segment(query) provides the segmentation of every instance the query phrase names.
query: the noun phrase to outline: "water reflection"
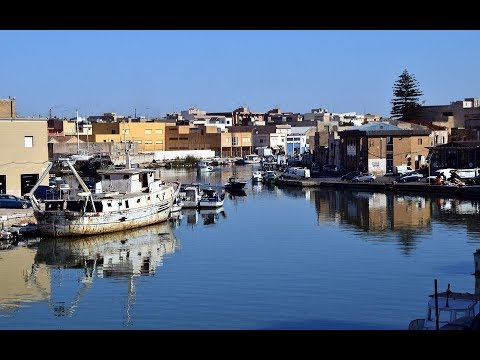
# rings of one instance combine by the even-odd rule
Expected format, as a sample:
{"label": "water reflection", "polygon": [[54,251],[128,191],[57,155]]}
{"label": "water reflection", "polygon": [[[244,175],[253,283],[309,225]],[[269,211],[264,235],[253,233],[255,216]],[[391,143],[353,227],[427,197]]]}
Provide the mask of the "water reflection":
{"label": "water reflection", "polygon": [[185,208],[181,210],[181,216],[176,222],[176,227],[180,226],[184,222],[189,225],[193,226],[198,225],[201,219],[202,225],[214,225],[218,223],[222,219],[226,219],[227,217],[225,210],[223,206],[216,208],[203,208],[199,209],[191,208]]}
{"label": "water reflection", "polygon": [[205,225],[209,225],[216,224],[218,221],[220,217],[226,218],[226,215],[223,206],[218,208],[212,209],[200,209],[199,212],[202,218],[204,226]]}
{"label": "water reflection", "polygon": [[243,190],[227,190],[229,200],[230,199],[234,199],[238,197],[243,197],[247,195],[245,190],[241,189]]}
{"label": "water reflection", "polygon": [[[457,199],[452,199],[435,196],[416,196],[388,193],[375,193],[352,190],[333,190],[325,189],[317,190],[312,193],[303,189],[288,190],[283,188],[284,192],[290,196],[311,198],[315,205],[318,222],[334,222],[354,226],[357,230],[368,234],[368,241],[390,241],[393,237],[397,240],[403,253],[408,254],[416,247],[417,241],[420,237],[432,232],[432,220],[462,224],[473,234],[478,238],[480,233],[480,225],[477,220],[480,209],[480,204],[476,201]],[[382,235],[398,235],[395,237]]]}
{"label": "water reflection", "polygon": [[7,250],[0,251],[0,314],[5,317],[18,310],[26,303],[48,300],[51,292],[50,287],[50,273],[46,266],[38,266],[35,261],[36,250],[29,247],[20,246]]}
{"label": "water reflection", "polygon": [[[50,283],[51,293],[48,297],[50,306],[53,310],[55,316],[71,316],[90,287],[95,278],[116,278],[123,282],[128,281],[127,292],[126,314],[124,324],[128,326],[131,322],[130,315],[130,308],[135,299],[135,288],[134,277],[154,275],[156,268],[161,265],[163,257],[176,251],[180,246],[168,222],[159,224],[132,230],[81,238],[67,238],[45,239],[40,242],[34,260],[31,272],[26,275],[26,282],[37,283],[38,276],[37,270],[42,268],[42,264],[48,265],[50,272]],[[74,283],[71,287],[76,289],[73,294],[62,294],[65,283],[74,279]]]}
{"label": "water reflection", "polygon": [[[376,193],[351,189],[309,188],[267,186],[263,184],[248,184],[247,192],[251,186],[252,198],[230,194],[226,197],[233,202],[234,206],[253,201],[263,193],[269,193],[278,197],[305,198],[315,204],[317,223],[328,222],[338,223],[354,229],[359,237],[368,241],[398,241],[402,253],[409,254],[413,250],[421,237],[432,233],[432,221],[453,224],[466,228],[471,241],[480,241],[480,224],[477,220],[480,209],[479,202],[458,198],[452,198],[442,195],[414,195],[396,194],[392,192]],[[212,184],[222,185],[234,171],[241,177],[251,175],[252,166],[231,166],[229,167],[220,167],[218,171],[208,174],[209,180]],[[184,173],[185,178],[191,181],[192,174]],[[198,223],[193,218],[193,213],[188,223]],[[164,174],[168,177],[175,173]]]}

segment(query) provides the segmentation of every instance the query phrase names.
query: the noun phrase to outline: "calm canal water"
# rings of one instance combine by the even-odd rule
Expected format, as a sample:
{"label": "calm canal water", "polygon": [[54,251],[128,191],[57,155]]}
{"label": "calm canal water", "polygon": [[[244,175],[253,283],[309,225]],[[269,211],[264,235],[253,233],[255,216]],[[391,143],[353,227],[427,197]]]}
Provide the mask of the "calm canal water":
{"label": "calm canal water", "polygon": [[[281,189],[252,184],[249,180],[244,196],[227,196],[223,207],[216,212],[184,210],[181,217],[162,224],[121,233],[72,241],[43,239],[37,244],[0,251],[0,329],[281,329],[390,330],[407,329],[410,320],[424,316],[428,295],[433,293],[434,278],[438,279],[439,291],[445,291],[449,282],[453,291],[474,292],[475,284],[473,254],[480,244],[479,204],[470,201],[424,196],[411,196],[325,189]],[[198,176],[195,171],[161,170],[163,179],[223,185],[235,168],[223,167],[216,171]],[[250,179],[252,166],[237,166],[237,175]]]}

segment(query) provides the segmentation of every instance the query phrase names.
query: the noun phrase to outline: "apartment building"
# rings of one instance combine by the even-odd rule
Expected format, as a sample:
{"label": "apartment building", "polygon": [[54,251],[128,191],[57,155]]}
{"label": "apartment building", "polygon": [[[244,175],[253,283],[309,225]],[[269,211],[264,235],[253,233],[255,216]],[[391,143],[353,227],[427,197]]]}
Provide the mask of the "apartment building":
{"label": "apartment building", "polygon": [[[92,130],[91,142],[107,142],[116,143],[131,142],[136,144],[136,148],[138,152],[144,152],[161,151],[166,150],[165,141],[166,143],[165,137],[166,127],[171,126],[171,124],[163,122],[97,122],[92,124]],[[83,136],[81,140],[85,140]]]}
{"label": "apartment building", "polygon": [[[32,118],[16,117],[15,99],[0,100],[0,112],[3,116],[0,117],[0,132],[2,135],[2,141],[0,147],[0,193],[8,193],[20,196],[28,192],[38,180],[40,176],[48,165],[48,153],[47,118]],[[48,184],[48,179],[45,179],[45,183]]]}
{"label": "apartment building", "polygon": [[358,127],[346,129],[339,133],[340,139],[340,151],[341,165],[348,170],[361,170],[381,174],[393,172],[394,166],[405,164],[413,168],[418,169],[426,165],[426,158],[428,154],[429,138],[431,131],[428,129],[403,129],[397,126],[382,122],[374,122]]}

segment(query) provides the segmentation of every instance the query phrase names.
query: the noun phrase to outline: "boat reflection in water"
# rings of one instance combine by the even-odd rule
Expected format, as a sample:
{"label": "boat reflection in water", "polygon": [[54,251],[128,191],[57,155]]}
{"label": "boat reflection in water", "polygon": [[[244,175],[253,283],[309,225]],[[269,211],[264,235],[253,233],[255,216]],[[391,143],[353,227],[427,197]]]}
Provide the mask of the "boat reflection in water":
{"label": "boat reflection in water", "polygon": [[[63,277],[71,279],[73,274],[65,275],[65,269],[84,269],[78,273],[81,278],[76,281],[81,284],[80,288],[71,302],[61,301],[50,301],[56,316],[68,316],[72,315],[83,295],[92,283],[95,277],[100,278],[114,277],[128,280],[128,288],[126,326],[130,323],[129,309],[134,300],[135,290],[133,281],[135,277],[143,275],[153,275],[157,267],[161,265],[164,256],[175,252],[179,246],[179,242],[175,237],[168,222],[162,223],[130,230],[87,237],[75,238],[59,238],[45,239],[40,242],[34,261],[37,266],[43,263],[50,266],[50,271],[60,270],[60,274],[51,275],[52,282],[54,278]],[[52,294],[56,287],[53,283],[51,284]]]}
{"label": "boat reflection in water", "polygon": [[204,226],[205,225],[207,225],[216,224],[221,216],[226,219],[226,215],[223,206],[222,207],[214,208],[208,208],[200,209],[199,212],[202,218]]}
{"label": "boat reflection in water", "polygon": [[220,218],[226,219],[226,215],[225,210],[223,206],[216,208],[202,208],[198,209],[186,208],[181,210],[182,214],[181,219],[176,221],[176,226],[180,226],[181,222],[184,221],[189,225],[193,226],[198,224],[201,217],[203,225],[212,225],[217,224]]}

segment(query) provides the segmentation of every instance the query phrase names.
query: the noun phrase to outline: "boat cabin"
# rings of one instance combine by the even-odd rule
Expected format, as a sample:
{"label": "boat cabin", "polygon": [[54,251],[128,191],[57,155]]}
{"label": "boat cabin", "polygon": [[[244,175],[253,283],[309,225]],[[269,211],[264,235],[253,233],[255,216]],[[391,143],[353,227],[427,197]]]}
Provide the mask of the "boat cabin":
{"label": "boat cabin", "polygon": [[121,170],[115,170],[111,171],[105,170],[99,170],[98,173],[101,177],[101,192],[104,193],[112,192],[127,193],[143,191],[145,188],[149,188],[155,181],[155,170],[141,169],[123,169]]}
{"label": "boat cabin", "polygon": [[[477,313],[477,308],[478,300],[474,297],[460,295],[458,296],[452,295],[448,297],[438,296],[438,317],[439,329],[453,323],[467,323],[473,319]],[[409,330],[436,330],[436,309],[435,298],[433,297],[428,301],[427,312],[425,319],[416,319],[411,321],[409,325]]]}
{"label": "boat cabin", "polygon": [[[438,312],[439,328],[448,323],[456,321],[461,318],[473,318],[476,314],[475,310],[476,300],[468,299],[464,299],[448,298],[448,304],[447,302],[447,298],[439,297],[438,300]],[[425,319],[424,328],[430,330],[436,330],[435,301],[433,297],[428,303],[427,314]]]}

